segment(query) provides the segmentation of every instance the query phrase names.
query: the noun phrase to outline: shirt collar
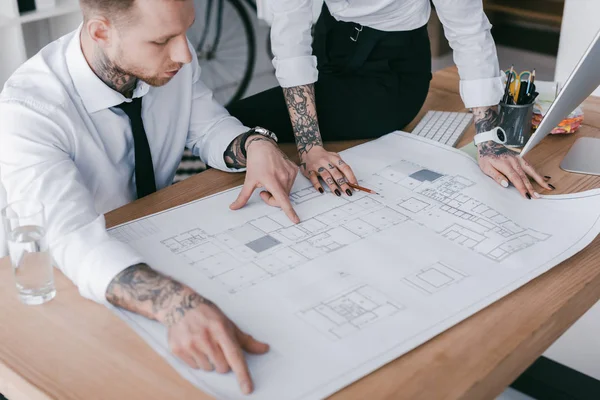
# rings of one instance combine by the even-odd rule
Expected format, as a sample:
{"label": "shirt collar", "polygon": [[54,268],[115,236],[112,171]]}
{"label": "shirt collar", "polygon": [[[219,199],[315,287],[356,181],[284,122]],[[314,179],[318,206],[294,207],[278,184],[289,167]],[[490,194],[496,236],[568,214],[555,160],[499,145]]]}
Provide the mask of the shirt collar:
{"label": "shirt collar", "polygon": [[[106,85],[93,71],[86,60],[82,50],[80,37],[82,25],[80,25],[70,42],[66,51],[66,61],[69,72],[76,90],[82,100],[87,112],[91,114],[106,109],[116,106],[124,102],[131,101],[124,96]],[[135,98],[141,97],[147,94],[150,88],[148,84],[139,80],[132,96]]]}

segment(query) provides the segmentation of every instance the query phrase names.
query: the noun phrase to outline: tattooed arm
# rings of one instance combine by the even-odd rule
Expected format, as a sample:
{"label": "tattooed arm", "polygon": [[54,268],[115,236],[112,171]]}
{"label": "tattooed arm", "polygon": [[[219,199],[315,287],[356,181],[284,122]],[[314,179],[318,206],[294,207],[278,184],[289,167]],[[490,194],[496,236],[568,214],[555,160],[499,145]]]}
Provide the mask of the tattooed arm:
{"label": "tattooed arm", "polygon": [[322,193],[324,192],[318,177],[326,182],[332,193],[341,196],[340,189],[348,195],[352,196],[352,190],[346,182],[358,183],[352,170],[341,158],[337,153],[329,152],[324,149],[319,127],[316,106],[314,84],[283,88],[284,95],[292,124],[301,164],[300,165],[302,174],[309,179],[315,188]]}
{"label": "tattooed arm", "polygon": [[[229,168],[234,168],[236,169],[245,168],[247,164],[247,160],[242,151],[242,141],[244,134],[242,134],[232,141],[224,153],[224,157],[226,164]],[[246,155],[252,143],[257,142],[266,142],[272,144],[276,148],[278,153],[285,159],[290,159],[280,150],[275,141],[257,133],[252,135],[251,135],[246,139],[245,146]]]}
{"label": "tattooed arm", "polygon": [[114,305],[158,321],[167,326],[171,326],[177,323],[184,317],[186,312],[202,304],[213,305],[210,301],[199,295],[188,287],[152,269],[147,264],[139,264],[126,269],[114,278],[107,289],[106,297],[109,302]]}
{"label": "tattooed arm", "polygon": [[[528,199],[535,198],[541,197],[534,189],[529,179],[528,175],[534,178],[536,182],[545,189],[552,190],[552,187],[535,170],[529,163],[515,152],[500,144],[493,141],[489,141],[478,144],[479,163],[481,170],[493,179],[503,187],[508,187],[510,182],[517,188],[523,197]],[[490,106],[488,107],[479,107],[473,108],[474,120],[476,133],[479,133],[491,130],[499,125],[498,106]]]}
{"label": "tattooed arm", "polygon": [[257,354],[262,354],[269,350],[267,345],[257,341],[243,332],[221,312],[219,308],[187,286],[152,269],[147,264],[140,264],[129,267],[117,275],[109,285],[106,294],[107,300],[114,305],[158,321],[169,327],[168,340],[171,351],[191,367],[208,371],[215,369],[221,374],[233,370],[237,376],[242,392],[247,394],[253,391],[252,383],[242,350]]}

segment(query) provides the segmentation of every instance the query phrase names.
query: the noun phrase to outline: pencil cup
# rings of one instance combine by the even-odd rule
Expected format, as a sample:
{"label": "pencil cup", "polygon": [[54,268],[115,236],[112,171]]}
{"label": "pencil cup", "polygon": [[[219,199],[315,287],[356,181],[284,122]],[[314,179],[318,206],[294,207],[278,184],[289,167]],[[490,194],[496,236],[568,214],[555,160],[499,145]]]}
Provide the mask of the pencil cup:
{"label": "pencil cup", "polygon": [[521,105],[516,105],[506,104],[501,102],[499,111],[500,125],[506,133],[507,138],[506,147],[524,147],[531,136],[532,130],[533,103]]}

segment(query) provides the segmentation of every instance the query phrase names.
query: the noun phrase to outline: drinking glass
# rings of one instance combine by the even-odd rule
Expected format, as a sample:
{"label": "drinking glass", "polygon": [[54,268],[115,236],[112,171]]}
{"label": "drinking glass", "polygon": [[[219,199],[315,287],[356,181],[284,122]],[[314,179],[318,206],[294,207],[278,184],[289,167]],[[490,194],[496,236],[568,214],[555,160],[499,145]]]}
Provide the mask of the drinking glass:
{"label": "drinking glass", "polygon": [[7,238],[9,253],[19,298],[24,304],[37,305],[42,304],[54,298],[57,293],[54,284],[52,260],[49,252],[45,232],[45,225],[44,208],[41,202],[34,200],[22,200],[10,204],[2,210],[3,223]]}

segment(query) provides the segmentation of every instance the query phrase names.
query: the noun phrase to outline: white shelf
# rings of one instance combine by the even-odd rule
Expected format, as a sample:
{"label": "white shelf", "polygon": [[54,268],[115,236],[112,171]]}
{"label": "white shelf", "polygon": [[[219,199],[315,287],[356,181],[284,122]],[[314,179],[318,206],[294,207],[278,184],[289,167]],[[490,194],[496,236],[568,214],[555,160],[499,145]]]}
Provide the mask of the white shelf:
{"label": "white shelf", "polygon": [[70,0],[57,0],[57,4],[55,7],[41,10],[36,10],[28,12],[22,13],[19,19],[21,23],[27,23],[41,20],[64,15],[72,13],[79,12],[80,8],[78,1]]}
{"label": "white shelf", "polygon": [[15,70],[31,56],[52,41],[77,28],[82,18],[79,5],[79,0],[56,0],[56,7],[28,12],[19,15],[17,0],[0,0],[0,91],[6,81]]}

